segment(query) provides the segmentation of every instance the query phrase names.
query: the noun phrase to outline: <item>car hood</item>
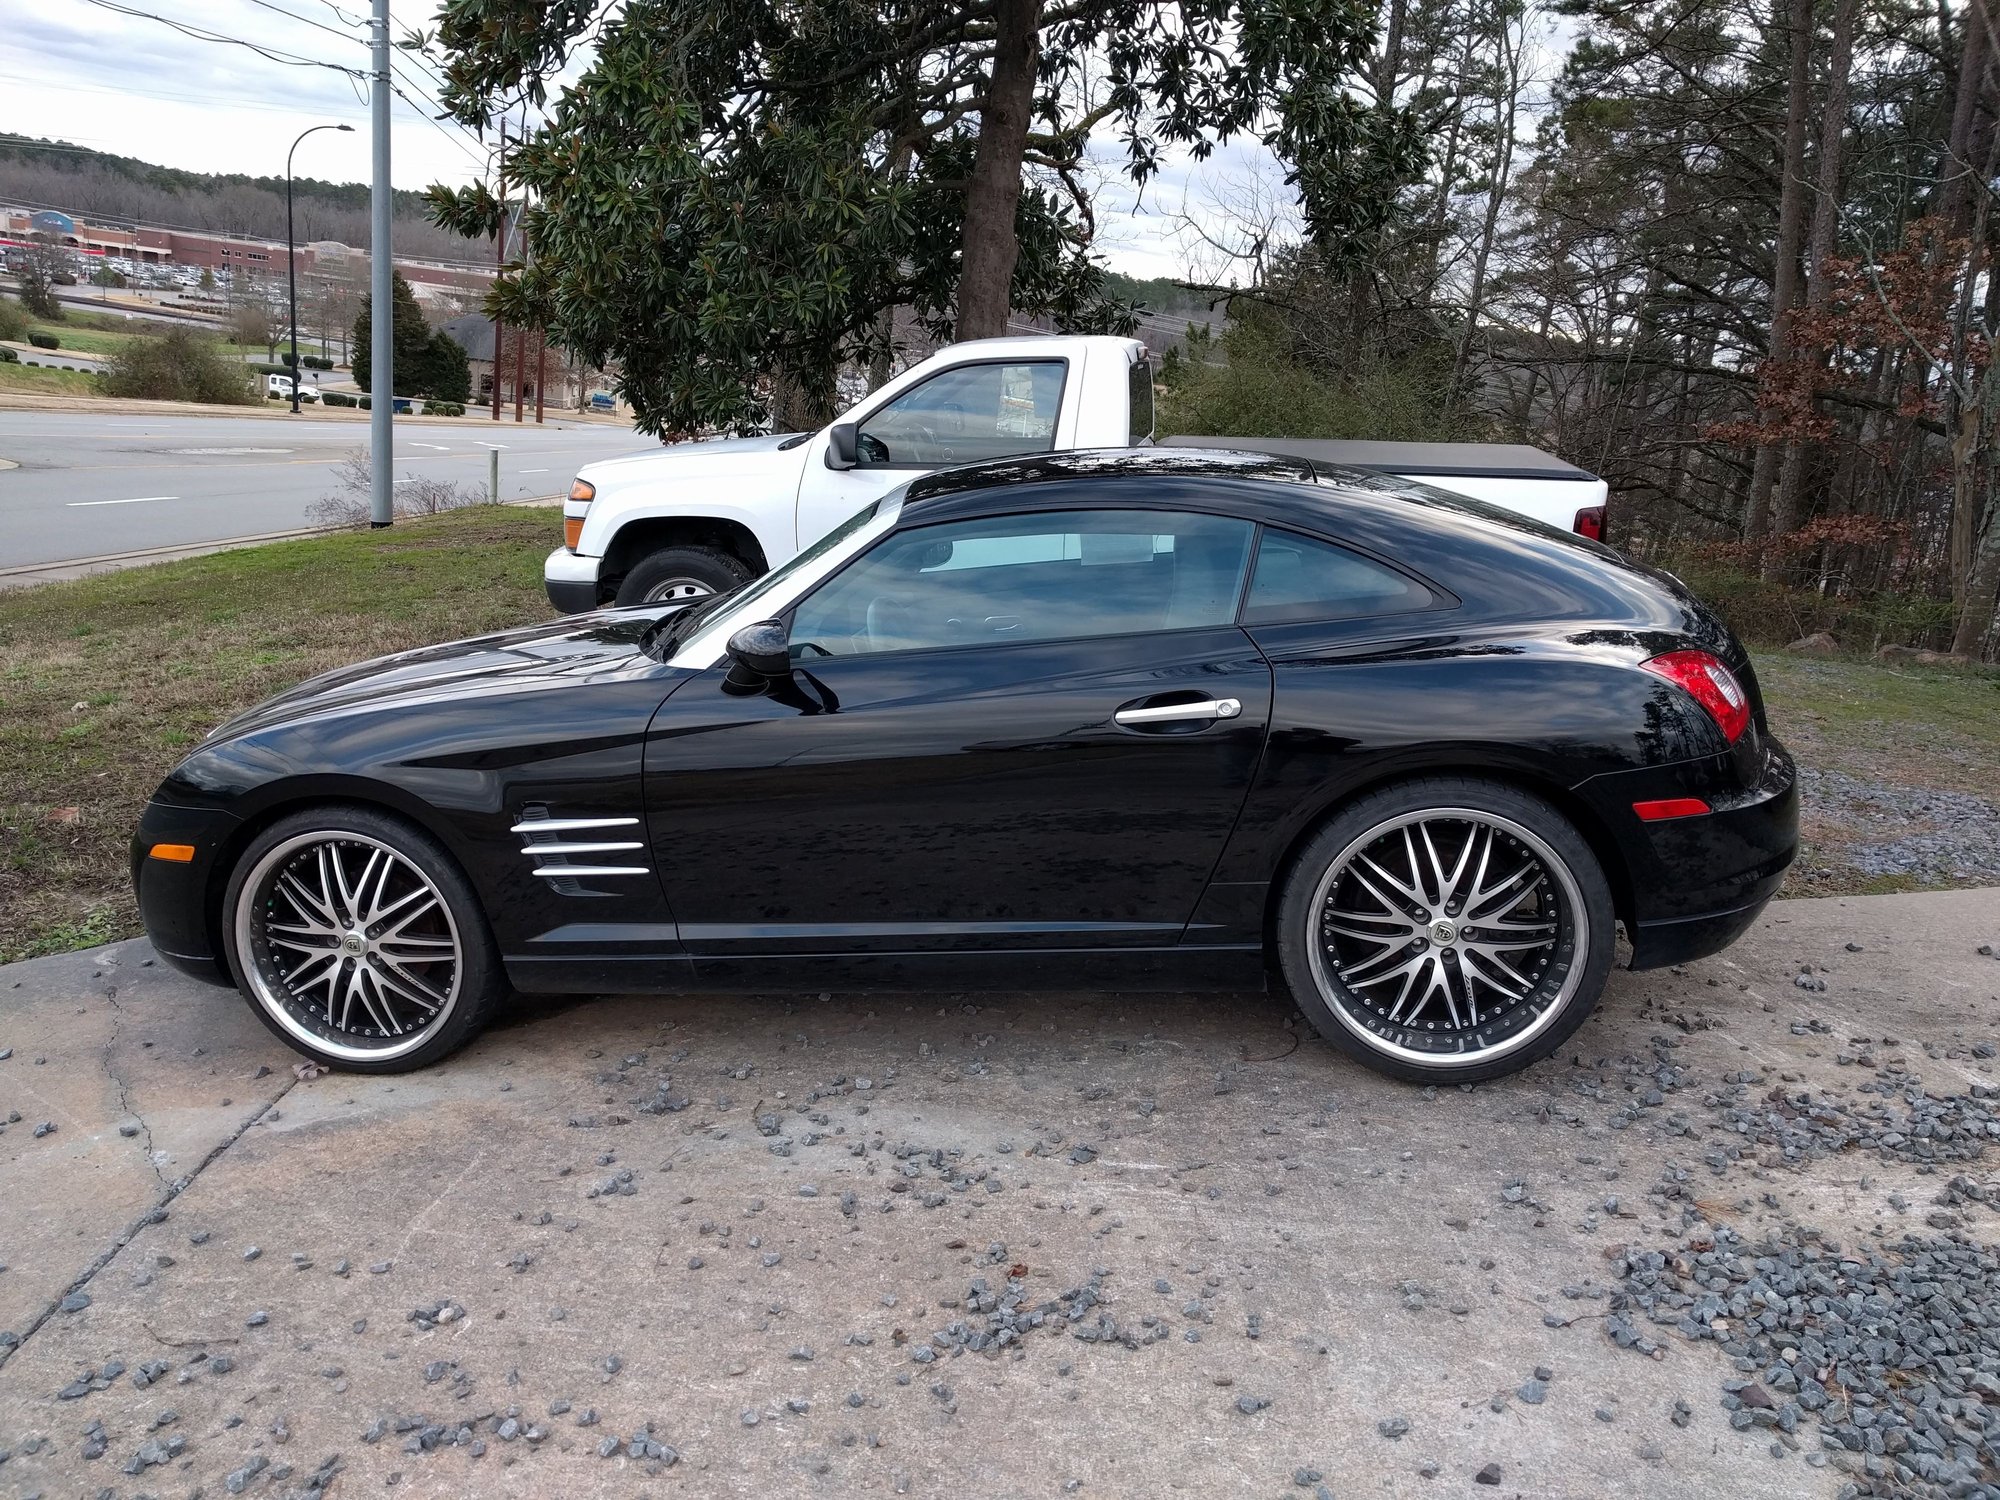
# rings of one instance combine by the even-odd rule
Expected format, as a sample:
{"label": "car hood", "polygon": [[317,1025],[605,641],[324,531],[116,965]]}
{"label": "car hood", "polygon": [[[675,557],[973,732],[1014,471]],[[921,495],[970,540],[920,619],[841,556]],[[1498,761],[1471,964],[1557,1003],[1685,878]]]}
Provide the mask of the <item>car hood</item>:
{"label": "car hood", "polygon": [[592,462],[579,469],[579,477],[601,488],[607,485],[622,485],[658,478],[678,479],[714,475],[742,476],[747,474],[788,470],[802,464],[805,434],[791,433],[728,439],[711,439],[663,446],[660,450]]}
{"label": "car hood", "polygon": [[607,610],[367,660],[310,678],[222,724],[203,743],[205,747],[288,722],[389,708],[411,711],[440,701],[503,693],[516,694],[643,675],[659,678],[664,686],[677,675],[644,650],[649,627],[675,610],[652,607]]}

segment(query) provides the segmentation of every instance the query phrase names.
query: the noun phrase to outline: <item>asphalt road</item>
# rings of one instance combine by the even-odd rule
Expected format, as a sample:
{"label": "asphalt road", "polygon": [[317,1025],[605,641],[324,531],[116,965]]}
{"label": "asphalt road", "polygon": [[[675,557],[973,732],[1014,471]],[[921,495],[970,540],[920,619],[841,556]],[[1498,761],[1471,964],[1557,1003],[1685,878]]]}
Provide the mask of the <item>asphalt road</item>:
{"label": "asphalt road", "polygon": [[[0,411],[0,571],[158,548],[193,546],[308,526],[307,507],[336,488],[335,466],[368,444],[367,424],[292,418],[274,413],[239,418]],[[426,477],[481,487],[487,482],[489,444],[500,448],[502,500],[561,494],[578,467],[591,460],[653,449],[656,441],[627,429],[600,424],[515,424],[468,418],[433,420],[399,418],[394,426],[397,481]]]}
{"label": "asphalt road", "polygon": [[[1997,1209],[1986,1197],[1943,1209],[1948,1179],[1991,1178],[1993,1152],[1967,1135],[1991,1108],[2000,966],[1975,944],[2000,932],[2000,890],[1776,902],[1736,949],[1674,970],[1615,974],[1602,1007],[1555,1059],[1476,1089],[1417,1090],[1361,1071],[1264,995],[835,995],[521,1000],[465,1054],[415,1076],[300,1075],[238,997],[167,972],[140,941],[0,968],[0,1445],[0,1494],[245,1495],[354,1497],[881,1497],[1473,1500],[1833,1500],[1883,1461],[1833,1441],[1846,1405],[1755,1425],[1736,1329],[1782,1326],[1807,1355],[1759,1394],[1765,1419],[1812,1370],[1841,1313],[1867,1342],[1909,1326],[1961,1374],[1887,1364],[1891,1386],[1979,1425],[1980,1402],[1936,1393],[1993,1365],[1994,1325],[1956,1323],[1933,1272],[1912,1273],[1902,1306],[1850,1303],[1845,1271],[1913,1236],[1993,1242]],[[1722,1286],[1703,1340],[1626,1302],[1626,1260],[1683,1263],[1723,1236],[1777,1233],[1854,1259],[1816,1264],[1824,1296]],[[1802,1139],[1952,1099],[1957,1123],[1868,1146],[1781,1149],[1765,1132],[1777,1100],[1809,1092],[1817,1105],[1786,1128]],[[1039,1324],[1003,1346],[967,1345],[1014,1287]]]}

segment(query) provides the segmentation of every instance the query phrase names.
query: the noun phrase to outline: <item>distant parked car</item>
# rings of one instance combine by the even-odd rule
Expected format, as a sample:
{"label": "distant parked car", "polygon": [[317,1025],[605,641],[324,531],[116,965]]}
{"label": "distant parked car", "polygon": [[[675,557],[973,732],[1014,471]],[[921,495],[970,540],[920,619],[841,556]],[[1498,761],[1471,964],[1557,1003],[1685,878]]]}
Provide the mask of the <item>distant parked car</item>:
{"label": "distant parked car", "polygon": [[[291,394],[292,376],[280,374],[270,374],[266,376],[266,395],[289,399]],[[299,386],[298,394],[301,401],[305,403],[317,403],[321,401],[321,395],[316,386],[302,382]]]}

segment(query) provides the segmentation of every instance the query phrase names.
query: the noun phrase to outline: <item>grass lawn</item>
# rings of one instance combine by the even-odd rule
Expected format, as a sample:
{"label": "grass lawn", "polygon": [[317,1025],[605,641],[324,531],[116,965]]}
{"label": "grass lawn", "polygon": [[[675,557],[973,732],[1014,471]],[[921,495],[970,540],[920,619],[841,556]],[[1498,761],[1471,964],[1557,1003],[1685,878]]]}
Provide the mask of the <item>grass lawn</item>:
{"label": "grass lawn", "polygon": [[22,363],[0,363],[0,391],[15,391],[39,394],[101,395],[96,374],[92,372],[27,365],[26,361],[37,356],[39,352],[22,354]]}
{"label": "grass lawn", "polygon": [[397,525],[391,533],[355,532],[248,549],[0,593],[0,962],[131,935],[137,930],[125,844],[144,801],[180,754],[222,719],[298,680],[359,658],[549,617],[538,566],[559,526],[554,508],[479,508]]}

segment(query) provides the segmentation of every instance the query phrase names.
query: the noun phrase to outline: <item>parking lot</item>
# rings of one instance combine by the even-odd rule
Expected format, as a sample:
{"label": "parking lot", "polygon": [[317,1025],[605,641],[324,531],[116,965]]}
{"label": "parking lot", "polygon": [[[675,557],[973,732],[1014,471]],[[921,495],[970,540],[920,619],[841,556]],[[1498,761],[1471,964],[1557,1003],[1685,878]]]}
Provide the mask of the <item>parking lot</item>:
{"label": "parking lot", "polygon": [[1894,1307],[1847,1344],[1806,1301],[1796,1327],[1754,1246],[1788,1233],[1798,1275],[1864,1279],[1866,1260],[1966,1254],[1993,1237],[1994,1039],[2000,1027],[1999,890],[1779,902],[1738,948],[1680,971],[1615,976],[1604,1006],[1562,1055],[1508,1082],[1437,1092],[1390,1084],[1343,1060],[1269,997],[849,995],[532,1002],[444,1067],[405,1078],[304,1077],[237,999],[154,966],[142,941],[0,969],[0,1189],[8,1206],[0,1276],[0,1495],[1253,1495],[1812,1496],[1882,1485],[1947,1427],[1990,1484],[2000,1319],[1978,1328],[1980,1274],[1922,1293],[1938,1351],[1897,1354]]}

